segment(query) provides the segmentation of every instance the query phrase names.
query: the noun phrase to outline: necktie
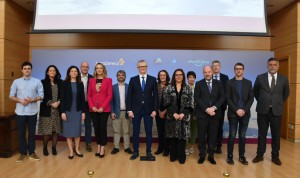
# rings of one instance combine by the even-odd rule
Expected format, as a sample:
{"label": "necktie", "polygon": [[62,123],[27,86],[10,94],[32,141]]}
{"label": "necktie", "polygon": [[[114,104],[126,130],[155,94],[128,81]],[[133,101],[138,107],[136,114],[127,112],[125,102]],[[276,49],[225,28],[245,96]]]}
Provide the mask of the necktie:
{"label": "necktie", "polygon": [[274,75],[270,75],[272,76],[271,85],[271,90],[272,92],[275,86],[275,79]]}
{"label": "necktie", "polygon": [[214,75],[214,79],[218,80],[218,75]]}
{"label": "necktie", "polygon": [[212,83],[209,81],[207,81],[207,85],[209,90],[209,93],[211,93],[212,88],[210,84]]}
{"label": "necktie", "polygon": [[146,77],[142,76],[142,90],[144,93],[145,85],[145,78]]}

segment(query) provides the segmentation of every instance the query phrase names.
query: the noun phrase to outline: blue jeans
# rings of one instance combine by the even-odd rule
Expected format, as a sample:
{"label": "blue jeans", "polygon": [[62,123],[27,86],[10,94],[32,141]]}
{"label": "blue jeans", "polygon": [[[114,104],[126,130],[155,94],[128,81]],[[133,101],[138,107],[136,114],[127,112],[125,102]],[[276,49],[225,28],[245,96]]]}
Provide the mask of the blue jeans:
{"label": "blue jeans", "polygon": [[229,122],[229,133],[227,149],[228,149],[228,155],[232,155],[233,153],[234,145],[234,141],[236,137],[237,131],[238,126],[239,128],[239,156],[241,156],[245,154],[246,133],[248,126],[249,120],[249,116],[247,115],[242,116],[244,117],[239,117],[237,116],[228,118]]}
{"label": "blue jeans", "polygon": [[[85,113],[86,115],[84,122],[85,126],[85,142],[88,144],[92,143],[91,142],[92,126],[91,122],[92,123],[91,115],[89,111],[89,109],[87,109],[87,112]],[[86,104],[86,108],[88,108],[89,108],[87,101]]]}
{"label": "blue jeans", "polygon": [[[17,118],[18,131],[20,147],[20,153],[26,155],[28,151],[29,155],[33,154],[35,151],[35,135],[37,120],[37,114],[34,115],[29,115],[31,116],[26,115],[24,116],[18,115],[16,116]],[[26,133],[26,128],[28,128],[28,142],[27,144]]]}

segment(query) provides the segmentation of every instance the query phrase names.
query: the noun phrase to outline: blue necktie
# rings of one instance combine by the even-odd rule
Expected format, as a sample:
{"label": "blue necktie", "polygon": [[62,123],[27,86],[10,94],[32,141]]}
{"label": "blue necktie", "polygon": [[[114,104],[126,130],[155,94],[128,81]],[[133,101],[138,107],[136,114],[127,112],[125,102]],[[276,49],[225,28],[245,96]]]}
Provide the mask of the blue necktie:
{"label": "blue necktie", "polygon": [[145,82],[144,78],[146,77],[142,76],[142,90],[144,93],[145,86]]}
{"label": "blue necktie", "polygon": [[207,80],[207,84],[209,91],[210,94],[212,89],[212,88],[210,84],[212,82],[208,81]]}
{"label": "blue necktie", "polygon": [[218,75],[214,75],[214,79],[218,80]]}

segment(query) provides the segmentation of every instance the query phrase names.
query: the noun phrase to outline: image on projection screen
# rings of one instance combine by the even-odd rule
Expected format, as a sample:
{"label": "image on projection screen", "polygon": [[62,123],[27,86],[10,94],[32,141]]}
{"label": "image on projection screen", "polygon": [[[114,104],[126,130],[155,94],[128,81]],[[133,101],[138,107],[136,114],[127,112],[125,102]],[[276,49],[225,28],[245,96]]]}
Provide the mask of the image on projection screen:
{"label": "image on projection screen", "polygon": [[87,0],[83,1],[69,0],[60,0],[60,3],[50,0],[37,0],[35,18],[34,30],[139,30],[194,31],[230,32],[266,33],[264,0],[167,0],[163,1],[153,0],[130,0],[126,1],[120,0]]}

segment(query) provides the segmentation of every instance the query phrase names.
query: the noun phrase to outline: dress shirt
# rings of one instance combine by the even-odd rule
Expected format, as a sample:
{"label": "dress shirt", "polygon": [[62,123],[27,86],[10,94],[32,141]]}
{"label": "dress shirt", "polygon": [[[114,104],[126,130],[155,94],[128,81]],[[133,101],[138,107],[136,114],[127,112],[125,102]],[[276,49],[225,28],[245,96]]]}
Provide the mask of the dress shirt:
{"label": "dress shirt", "polygon": [[[43,98],[44,97],[44,93],[43,86],[40,80],[32,77],[27,78],[21,77],[21,78],[14,80],[10,90],[10,97],[15,97],[20,99],[24,99],[28,97],[33,99],[39,97]],[[36,102],[29,103],[29,104],[25,106],[20,103],[17,102],[16,105],[15,113],[22,116],[27,115],[29,116],[37,114],[39,110]]]}
{"label": "dress shirt", "polygon": [[125,97],[126,93],[125,95],[125,83],[118,83],[118,86],[120,98],[120,110],[126,110]]}
{"label": "dress shirt", "polygon": [[[218,74],[213,74],[213,79],[220,80],[220,73]],[[216,75],[217,77],[218,78],[215,77]]]}
{"label": "dress shirt", "polygon": [[81,74],[81,79],[83,83],[84,87],[84,90],[85,100],[87,103],[87,89],[88,85],[87,87],[88,78],[88,74],[85,76]]}
{"label": "dress shirt", "polygon": [[145,83],[146,85],[147,74],[143,75],[139,74],[140,82],[140,83],[142,87],[142,82],[143,78],[141,77],[144,77]]}
{"label": "dress shirt", "polygon": [[[268,77],[269,87],[271,88],[272,74],[271,75],[268,71]],[[273,74],[273,75],[275,79],[275,85],[276,87],[277,79],[277,73]]]}

